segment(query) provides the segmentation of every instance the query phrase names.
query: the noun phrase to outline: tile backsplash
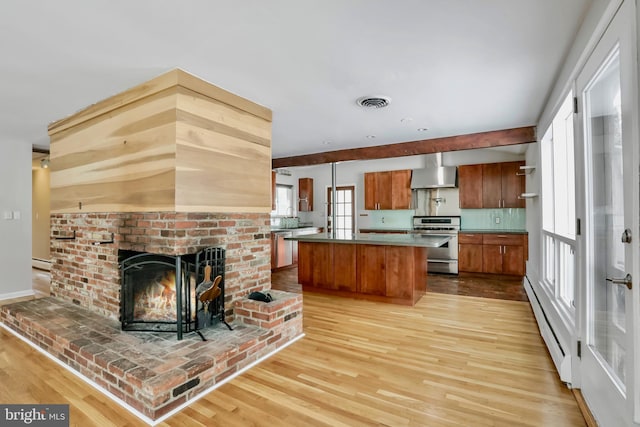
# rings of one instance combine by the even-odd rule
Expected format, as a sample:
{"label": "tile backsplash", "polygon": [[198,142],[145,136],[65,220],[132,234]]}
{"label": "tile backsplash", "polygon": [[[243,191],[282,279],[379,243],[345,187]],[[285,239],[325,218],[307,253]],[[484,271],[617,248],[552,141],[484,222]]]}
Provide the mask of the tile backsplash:
{"label": "tile backsplash", "polygon": [[357,228],[396,229],[412,229],[414,210],[369,210],[360,212],[357,221]]}
{"label": "tile backsplash", "polygon": [[505,208],[501,209],[461,209],[461,230],[522,230],[526,229],[526,209],[522,208]]}

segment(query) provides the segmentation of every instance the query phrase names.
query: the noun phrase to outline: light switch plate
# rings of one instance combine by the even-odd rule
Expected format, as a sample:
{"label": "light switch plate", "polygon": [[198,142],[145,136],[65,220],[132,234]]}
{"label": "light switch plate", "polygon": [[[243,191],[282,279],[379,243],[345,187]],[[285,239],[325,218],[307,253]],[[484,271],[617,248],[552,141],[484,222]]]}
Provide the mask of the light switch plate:
{"label": "light switch plate", "polygon": [[21,212],[19,211],[13,211],[13,219],[17,220],[21,219]]}
{"label": "light switch plate", "polygon": [[4,211],[3,214],[3,219],[8,220],[14,219],[13,218],[13,213],[10,211]]}

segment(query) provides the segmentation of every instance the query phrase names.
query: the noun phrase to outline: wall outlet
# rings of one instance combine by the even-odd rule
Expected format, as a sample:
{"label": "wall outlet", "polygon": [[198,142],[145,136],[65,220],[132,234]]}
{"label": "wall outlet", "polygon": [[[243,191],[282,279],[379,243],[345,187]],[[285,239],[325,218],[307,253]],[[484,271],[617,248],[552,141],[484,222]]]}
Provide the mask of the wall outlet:
{"label": "wall outlet", "polygon": [[501,220],[501,218],[499,217],[495,217],[495,222],[496,224],[500,224]]}

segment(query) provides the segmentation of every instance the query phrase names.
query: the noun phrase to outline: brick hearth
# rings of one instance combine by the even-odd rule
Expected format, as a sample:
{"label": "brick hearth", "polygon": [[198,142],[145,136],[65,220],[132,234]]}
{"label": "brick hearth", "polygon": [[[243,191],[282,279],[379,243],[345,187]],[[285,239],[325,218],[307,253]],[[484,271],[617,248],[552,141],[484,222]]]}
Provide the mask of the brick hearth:
{"label": "brick hearth", "polygon": [[52,297],[11,304],[1,307],[0,315],[3,323],[13,330],[151,419],[157,419],[195,396],[302,334],[302,296],[280,291],[269,291],[276,300],[266,303],[244,299],[237,302],[239,314],[230,332],[223,324],[202,331],[208,341],[204,342],[196,334],[186,334],[184,341],[177,341],[174,334],[131,332],[123,332],[118,321],[106,318],[77,305]]}

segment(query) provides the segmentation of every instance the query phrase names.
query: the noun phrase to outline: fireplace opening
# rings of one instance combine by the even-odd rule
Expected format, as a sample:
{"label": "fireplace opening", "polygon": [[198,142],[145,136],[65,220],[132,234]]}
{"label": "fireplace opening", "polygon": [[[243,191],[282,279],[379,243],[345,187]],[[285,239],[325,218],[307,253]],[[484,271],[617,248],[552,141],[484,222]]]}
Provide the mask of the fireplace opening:
{"label": "fireplace opening", "polygon": [[[204,339],[199,330],[221,322],[231,329],[225,320],[224,293],[225,250],[220,248],[207,248],[197,253],[176,256],[128,251],[119,251],[121,278],[121,319],[122,329],[129,331],[170,332],[176,333],[178,339],[182,339],[183,333],[196,332]],[[215,279],[216,297],[210,301],[201,302],[202,291],[212,288],[206,285],[205,272],[210,272]]]}

